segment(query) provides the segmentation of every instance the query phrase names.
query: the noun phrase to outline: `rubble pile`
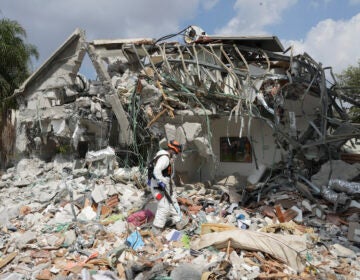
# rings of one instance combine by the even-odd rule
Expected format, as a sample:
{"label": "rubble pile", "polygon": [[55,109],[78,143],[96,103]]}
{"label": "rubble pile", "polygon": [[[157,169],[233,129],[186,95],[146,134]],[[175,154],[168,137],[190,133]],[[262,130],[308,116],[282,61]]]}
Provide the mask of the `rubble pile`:
{"label": "rubble pile", "polygon": [[[38,159],[23,159],[14,167],[9,169],[1,177],[0,257],[1,279],[356,279],[360,278],[359,183],[352,182],[352,193],[348,194],[351,200],[347,211],[335,212],[332,203],[324,199],[309,200],[301,193],[286,185],[275,188],[258,201],[251,199],[244,205],[241,198],[255,186],[236,174],[212,182],[177,185],[178,201],[184,214],[189,216],[191,222],[181,231],[176,230],[174,225],[168,225],[161,235],[155,237],[150,229],[156,205],[149,191],[139,183],[142,175],[138,168],[117,168],[114,151],[109,148],[96,153],[90,152],[84,161],[71,161],[59,155],[53,162],[45,162]],[[330,187],[338,190],[347,181],[337,180]]]}

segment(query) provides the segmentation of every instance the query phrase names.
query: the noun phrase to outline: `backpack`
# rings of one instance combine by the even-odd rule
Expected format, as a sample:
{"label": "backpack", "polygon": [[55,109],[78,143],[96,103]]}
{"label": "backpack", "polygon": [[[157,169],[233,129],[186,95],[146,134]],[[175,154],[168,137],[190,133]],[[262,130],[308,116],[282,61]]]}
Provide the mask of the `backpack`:
{"label": "backpack", "polygon": [[[157,156],[151,160],[147,167],[147,170],[148,180],[151,180],[153,178],[155,179],[153,172],[158,159],[163,156],[168,156],[166,157],[170,158],[170,156],[166,154],[162,154],[162,155]],[[165,176],[169,176],[166,174],[168,173],[166,168],[163,172],[164,177]]]}

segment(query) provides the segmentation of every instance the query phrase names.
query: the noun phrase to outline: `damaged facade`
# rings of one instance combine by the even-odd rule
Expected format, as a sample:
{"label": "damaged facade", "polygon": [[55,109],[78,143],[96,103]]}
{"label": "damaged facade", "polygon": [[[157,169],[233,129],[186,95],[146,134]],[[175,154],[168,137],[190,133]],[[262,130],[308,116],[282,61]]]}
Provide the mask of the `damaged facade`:
{"label": "damaged facade", "polygon": [[[359,138],[359,125],[350,122],[342,103],[343,94],[337,87],[330,68],[324,68],[307,54],[293,56],[291,48],[285,51],[277,37],[231,37],[209,36],[192,26],[184,32],[185,44],[147,38],[86,41],[84,30],[76,30],[55,52],[15,93],[19,106],[16,116],[16,158],[30,157],[19,161],[18,166],[4,175],[0,186],[30,187],[38,173],[44,181],[58,180],[42,188],[41,203],[55,203],[54,192],[63,198],[74,191],[76,197],[63,207],[67,220],[55,219],[59,212],[53,215],[53,224],[66,221],[76,224],[77,220],[96,221],[118,212],[131,214],[133,209],[144,209],[142,188],[146,179],[146,164],[160,147],[165,147],[168,140],[176,140],[184,145],[184,151],[175,163],[177,177],[175,181],[183,195],[178,201],[193,216],[187,231],[189,235],[197,235],[201,225],[201,238],[191,245],[193,250],[185,254],[207,262],[203,248],[213,245],[219,249],[227,248],[226,256],[236,271],[236,265],[246,267],[234,250],[241,249],[260,251],[281,260],[294,270],[289,274],[300,273],[304,268],[298,258],[298,252],[306,249],[304,237],[277,237],[277,244],[270,242],[278,230],[300,231],[304,234],[306,226],[285,224],[297,216],[300,225],[304,220],[296,215],[300,211],[324,220],[324,212],[341,213],[349,209],[359,209],[359,167],[357,155],[346,153],[345,144]],[[245,212],[240,206],[255,206],[263,203],[263,215],[279,221],[272,225],[271,221],[259,222],[259,217]],[[97,80],[90,80],[78,72],[86,54],[97,72]],[[63,166],[73,171],[72,185],[80,187],[71,189],[64,180],[60,183],[60,174]],[[359,242],[358,223],[352,218],[349,240]],[[114,258],[124,265],[131,263],[124,255],[125,247],[116,251]],[[218,225],[225,218],[227,224],[235,224],[247,230],[240,239],[234,227]],[[126,271],[127,279],[135,279],[135,266]],[[108,266],[115,270],[111,252],[107,252]],[[120,226],[122,235],[125,231],[125,221],[117,221],[116,231]],[[264,256],[255,253],[251,257],[265,264]],[[79,238],[88,235],[85,229],[72,244],[80,245]],[[157,273],[155,264],[147,274],[149,279]],[[260,270],[244,269],[249,273],[259,276]],[[358,100],[346,99],[347,103],[359,106]],[[261,238],[275,247],[256,243]],[[219,271],[229,272],[217,261]],[[259,234],[255,231],[263,227],[267,234]],[[294,249],[284,250],[289,241]],[[89,226],[95,231],[97,224],[89,222]],[[272,209],[270,215],[266,208],[283,205]],[[5,211],[10,219],[14,211]],[[111,251],[107,243],[102,250]],[[60,156],[66,158],[66,163],[59,161]],[[320,200],[330,205],[324,208]],[[265,274],[272,270],[261,268]],[[26,170],[27,165],[35,169]],[[91,198],[85,195],[91,191]]]}
{"label": "damaged facade", "polygon": [[[359,128],[349,122],[345,110],[338,103],[341,92],[334,90],[335,80],[330,83],[325,79],[325,71],[329,69],[316,62],[306,53],[298,56],[286,55],[277,37],[223,37],[202,35],[197,28],[189,27],[184,36],[186,44],[149,39],[97,40],[87,43],[83,31],[77,29],[64,43],[15,93],[20,107],[17,118],[16,154],[36,154],[48,161],[58,152],[71,153],[83,159],[87,151],[98,150],[111,146],[124,161],[120,165],[145,165],[163,139],[175,139],[186,146],[182,158],[177,160],[177,171],[183,182],[205,181],[236,172],[243,176],[250,176],[256,169],[262,175],[269,168],[276,169],[276,163],[282,162],[281,170],[285,170],[296,180],[302,177],[310,178],[328,159],[341,159],[342,145],[359,135]],[[78,72],[86,52],[89,56],[99,79],[91,82]],[[357,106],[356,100],[346,100]]]}

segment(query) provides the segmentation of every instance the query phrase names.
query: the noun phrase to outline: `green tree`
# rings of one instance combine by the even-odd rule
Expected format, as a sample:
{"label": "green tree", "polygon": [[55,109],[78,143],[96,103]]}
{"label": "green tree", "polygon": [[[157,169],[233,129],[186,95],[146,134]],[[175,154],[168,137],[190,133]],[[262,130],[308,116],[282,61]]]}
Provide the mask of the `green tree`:
{"label": "green tree", "polygon": [[359,123],[360,121],[360,109],[358,105],[360,102],[360,58],[357,66],[350,66],[344,70],[343,70],[341,74],[337,75],[336,74],[341,90],[348,99],[344,99],[349,102],[353,105],[349,110],[349,114],[352,120],[353,121]]}
{"label": "green tree", "polygon": [[26,42],[26,30],[16,21],[5,18],[0,19],[0,98],[2,115],[6,114],[6,110],[15,106],[15,101],[11,101],[7,98],[11,96],[16,88],[20,87],[21,83],[28,77],[30,73],[31,60],[34,56],[38,60],[39,54],[35,46]]}
{"label": "green tree", "polygon": [[16,21],[5,18],[1,18],[0,21],[0,133],[0,167],[5,167],[10,160],[13,151],[13,147],[15,140],[15,129],[8,117],[11,109],[16,107],[16,100],[10,98],[15,89],[19,88],[20,86],[30,74],[31,59],[34,58],[38,59],[39,55],[35,46],[26,42],[26,30]]}
{"label": "green tree", "polygon": [[356,66],[350,66],[344,70],[343,70],[341,74],[338,75],[339,81],[340,81],[342,85],[344,85],[348,87],[352,87],[360,89],[360,58],[358,61],[358,65]]}

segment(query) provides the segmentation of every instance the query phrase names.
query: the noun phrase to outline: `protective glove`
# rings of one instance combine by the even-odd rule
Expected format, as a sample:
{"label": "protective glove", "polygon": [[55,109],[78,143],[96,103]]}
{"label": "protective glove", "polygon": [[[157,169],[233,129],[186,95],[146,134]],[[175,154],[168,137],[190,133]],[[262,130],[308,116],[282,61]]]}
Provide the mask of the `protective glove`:
{"label": "protective glove", "polygon": [[160,181],[159,183],[158,181],[158,186],[161,190],[165,190],[166,188],[166,184]]}

